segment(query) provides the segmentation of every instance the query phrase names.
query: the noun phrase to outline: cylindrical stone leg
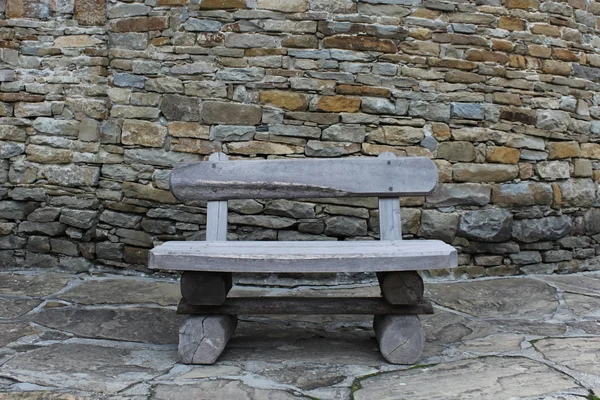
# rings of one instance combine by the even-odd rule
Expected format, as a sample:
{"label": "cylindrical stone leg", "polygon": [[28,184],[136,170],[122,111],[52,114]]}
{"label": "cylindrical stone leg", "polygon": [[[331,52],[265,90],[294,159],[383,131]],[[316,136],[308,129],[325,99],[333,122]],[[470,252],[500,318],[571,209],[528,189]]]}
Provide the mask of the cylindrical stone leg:
{"label": "cylindrical stone leg", "polygon": [[233,334],[237,325],[237,316],[233,315],[221,315],[199,316],[195,315],[188,317],[179,330],[179,340],[178,353],[181,362],[185,364],[213,364],[223,351],[227,343]]}
{"label": "cylindrical stone leg", "polygon": [[377,339],[379,343],[381,353],[386,360],[393,364],[413,364],[419,361],[425,342],[424,334],[421,323],[417,315],[377,315],[374,319],[374,328]]}
{"label": "cylindrical stone leg", "polygon": [[380,285],[382,296],[391,304],[417,304],[421,302],[423,298],[424,286],[422,278],[417,271],[399,271],[395,272],[378,272],[377,276]]}
{"label": "cylindrical stone leg", "polygon": [[232,287],[232,274],[224,272],[184,271],[181,277],[181,289],[182,297],[189,303],[195,305],[219,305],[225,302],[228,293]]}

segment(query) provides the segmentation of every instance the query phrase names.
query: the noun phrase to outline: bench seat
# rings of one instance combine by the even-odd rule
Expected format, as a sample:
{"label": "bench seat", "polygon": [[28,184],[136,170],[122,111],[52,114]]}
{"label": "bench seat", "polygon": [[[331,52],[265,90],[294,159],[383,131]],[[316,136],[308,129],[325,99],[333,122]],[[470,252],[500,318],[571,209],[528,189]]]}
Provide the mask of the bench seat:
{"label": "bench seat", "polygon": [[257,241],[253,242],[217,241],[196,242],[186,241],[173,241],[167,242],[151,250],[149,267],[153,269],[170,270],[228,272],[276,273],[297,272],[317,273],[324,272],[368,272],[418,270],[448,268],[457,267],[456,249],[440,240],[396,240],[396,241]]}

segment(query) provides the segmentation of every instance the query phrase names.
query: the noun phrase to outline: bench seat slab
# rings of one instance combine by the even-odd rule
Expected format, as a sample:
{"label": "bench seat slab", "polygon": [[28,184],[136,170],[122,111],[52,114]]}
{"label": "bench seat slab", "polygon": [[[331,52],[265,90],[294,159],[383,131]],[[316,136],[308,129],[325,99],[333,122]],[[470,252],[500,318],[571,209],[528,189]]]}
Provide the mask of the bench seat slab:
{"label": "bench seat slab", "polygon": [[342,241],[338,242],[320,241],[225,242],[221,241],[194,242],[190,241],[173,241],[167,242],[151,250],[149,268],[165,270],[213,271],[226,272],[279,273],[366,272],[416,270],[451,268],[457,267],[456,249],[440,240],[397,240],[395,241]]}

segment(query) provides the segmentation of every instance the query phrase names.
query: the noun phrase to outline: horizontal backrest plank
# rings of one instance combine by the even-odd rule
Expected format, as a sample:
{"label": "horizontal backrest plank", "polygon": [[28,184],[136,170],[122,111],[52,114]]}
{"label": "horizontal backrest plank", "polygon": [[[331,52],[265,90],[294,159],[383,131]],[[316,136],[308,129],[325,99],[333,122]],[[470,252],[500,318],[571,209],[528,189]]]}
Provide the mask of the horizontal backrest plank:
{"label": "horizontal backrest plank", "polygon": [[437,183],[438,175],[436,166],[430,159],[423,157],[412,157],[408,158],[348,158],[326,159],[260,160],[214,161],[180,164],[171,173],[171,190],[179,200],[206,200],[210,201],[234,199],[296,198],[305,197],[346,197],[350,196],[367,197],[388,197],[428,195],[434,190]]}

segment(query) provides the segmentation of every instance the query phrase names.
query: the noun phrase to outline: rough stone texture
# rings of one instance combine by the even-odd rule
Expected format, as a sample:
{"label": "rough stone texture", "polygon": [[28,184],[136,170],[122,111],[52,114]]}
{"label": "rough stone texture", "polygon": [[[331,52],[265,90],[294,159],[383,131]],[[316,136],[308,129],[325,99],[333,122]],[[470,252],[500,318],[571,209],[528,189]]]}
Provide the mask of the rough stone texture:
{"label": "rough stone texture", "polygon": [[[426,342],[421,360],[413,366],[389,365],[378,353],[370,316],[245,316],[219,359],[213,366],[185,366],[178,361],[175,334],[181,320],[171,305],[177,282],[172,279],[129,276],[114,277],[101,274],[59,274],[30,269],[26,272],[0,273],[0,285],[10,282],[0,295],[18,297],[19,301],[0,300],[0,399],[42,399],[117,398],[184,399],[192,397],[218,399],[393,399],[408,396],[412,399],[491,398],[584,400],[600,386],[599,352],[600,332],[597,328],[597,292],[600,288],[600,275],[596,272],[557,276],[512,277],[497,279],[436,283],[425,277],[428,294],[435,304],[435,314],[421,316]],[[379,294],[379,285],[296,286],[297,280],[289,287],[234,286],[231,296],[265,295],[302,296],[375,296]],[[141,303],[133,304],[127,286],[142,294]],[[43,300],[35,300],[40,296],[47,298],[45,305],[34,309]]]}
{"label": "rough stone texture", "polygon": [[[600,179],[600,107],[597,96],[600,73],[597,2],[576,0],[565,3],[532,0],[482,1],[471,3],[406,0],[198,0],[116,1],[94,0],[1,0],[2,40],[0,48],[0,233],[20,239],[4,239],[0,265],[16,264],[24,267],[46,263],[67,269],[77,256],[81,266],[145,269],[147,249],[166,240],[200,239],[205,229],[205,204],[182,205],[168,193],[168,173],[176,163],[199,161],[216,150],[241,158],[378,156],[381,152],[433,158],[438,166],[440,184],[432,196],[403,200],[407,239],[440,238],[478,256],[461,255],[459,275],[473,276],[529,272],[505,252],[541,251],[543,261],[535,268],[562,272],[592,268],[599,237],[589,211],[597,208],[597,183]],[[272,221],[263,204],[255,217],[230,226],[231,240],[249,238],[307,238],[310,233],[322,238],[377,238],[376,203],[345,199],[318,202],[313,213],[275,216],[297,221]],[[508,210],[513,216],[512,236],[498,235],[494,247],[481,236],[454,234],[455,217],[485,209]],[[86,209],[53,202],[56,197],[86,198],[100,217],[90,224],[63,225],[62,209]],[[568,235],[575,237],[580,245],[565,250],[559,242],[564,226],[521,234],[522,221],[538,221],[547,218],[571,219]],[[563,249],[578,263],[567,264],[543,253]],[[546,249],[531,249],[521,244],[553,241]],[[45,215],[32,211],[50,205],[58,210]],[[333,224],[340,218],[355,218],[354,223]],[[338,215],[332,205],[353,208]],[[490,264],[487,256],[504,257]],[[172,218],[184,212],[190,220]],[[158,208],[172,211],[154,216]],[[437,271],[439,277],[452,272]]]}

